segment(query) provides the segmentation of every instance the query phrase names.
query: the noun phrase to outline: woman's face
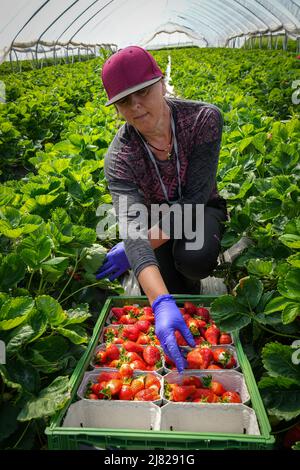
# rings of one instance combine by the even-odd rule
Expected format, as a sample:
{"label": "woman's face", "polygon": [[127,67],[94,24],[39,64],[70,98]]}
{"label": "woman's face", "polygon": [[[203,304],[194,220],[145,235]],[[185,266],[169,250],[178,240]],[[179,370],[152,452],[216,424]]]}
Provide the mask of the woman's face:
{"label": "woman's face", "polygon": [[166,103],[164,97],[166,90],[163,79],[154,84],[131,94],[115,103],[120,114],[124,117],[127,122],[137,128],[142,133],[152,132],[157,126],[160,120],[164,115]]}

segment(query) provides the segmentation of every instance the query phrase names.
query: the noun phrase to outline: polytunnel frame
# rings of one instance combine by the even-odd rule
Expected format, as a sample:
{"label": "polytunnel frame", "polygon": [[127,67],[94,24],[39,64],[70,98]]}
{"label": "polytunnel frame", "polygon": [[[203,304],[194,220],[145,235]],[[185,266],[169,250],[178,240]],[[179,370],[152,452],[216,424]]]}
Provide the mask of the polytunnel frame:
{"label": "polytunnel frame", "polygon": [[[212,12],[212,4],[205,1],[199,5],[195,5],[195,1],[190,3],[199,11],[199,15],[189,15],[189,11],[182,15],[177,14],[179,18],[186,20],[190,19],[196,24],[201,25],[201,33],[204,29],[203,35],[186,25],[184,27],[192,29],[194,34],[205,37],[208,45],[210,42],[205,35],[205,31],[213,29],[218,38],[220,36],[224,42],[225,47],[227,47],[238,38],[275,32],[282,28],[286,34],[296,34],[297,42],[300,31],[300,19],[290,11],[289,6],[300,10],[300,5],[294,0],[286,0],[284,3],[279,0],[272,0],[272,9],[268,0],[253,0],[252,4],[250,9],[247,0],[222,0],[221,5],[219,0],[215,0],[226,13],[227,21],[227,27],[231,28],[232,32],[229,36],[226,32],[226,28],[222,28],[222,22],[215,22],[215,18],[219,16],[216,12],[216,8]],[[64,14],[70,10],[77,4],[79,0],[74,0],[64,11],[60,13],[40,35],[38,39],[35,43],[36,57],[37,58],[39,44],[44,44],[41,40],[44,35]],[[27,49],[28,43],[16,44],[15,41],[18,36],[33,19],[51,0],[46,0],[31,16],[17,33],[12,42],[9,50],[13,49],[17,44],[20,49],[22,45]],[[116,0],[111,0],[93,14],[79,27],[68,41],[63,43],[64,47],[72,43],[73,38],[98,14],[107,6]],[[57,40],[53,43],[49,42],[47,45],[51,46],[55,44],[60,45],[58,41],[75,22],[94,5],[100,0],[96,0],[89,5],[74,19],[69,24],[59,35]],[[278,22],[276,27],[271,28],[267,22],[261,19],[261,14],[274,19]],[[243,30],[243,26],[246,22],[257,27],[256,31],[250,30],[248,25],[248,31]],[[286,20],[290,21],[295,28],[292,30],[286,28]],[[264,30],[259,29],[259,22],[267,26]],[[79,42],[80,47],[87,47],[85,43]],[[208,19],[214,26],[205,22]],[[237,16],[241,17],[241,21],[235,19]],[[201,21],[199,17],[201,12],[203,20]],[[159,35],[159,30],[156,30],[155,35]]]}

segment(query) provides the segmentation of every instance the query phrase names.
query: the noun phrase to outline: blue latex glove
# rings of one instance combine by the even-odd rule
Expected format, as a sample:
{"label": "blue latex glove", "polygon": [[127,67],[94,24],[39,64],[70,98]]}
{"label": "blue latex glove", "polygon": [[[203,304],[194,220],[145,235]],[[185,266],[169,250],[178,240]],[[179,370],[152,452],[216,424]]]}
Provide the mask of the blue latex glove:
{"label": "blue latex glove", "polygon": [[107,254],[105,260],[103,264],[97,272],[96,277],[97,280],[107,277],[111,282],[117,278],[130,268],[130,264],[126,255],[123,242],[120,242],[112,248]]}
{"label": "blue latex glove", "polygon": [[155,318],[155,332],[165,353],[174,361],[179,372],[182,372],[186,366],[186,361],[182,355],[176,341],[175,333],[176,329],[180,332],[188,344],[192,347],[196,346],[193,336],[185,322],[181,313],[173,297],[169,294],[165,294],[157,297],[153,303],[152,306]]}

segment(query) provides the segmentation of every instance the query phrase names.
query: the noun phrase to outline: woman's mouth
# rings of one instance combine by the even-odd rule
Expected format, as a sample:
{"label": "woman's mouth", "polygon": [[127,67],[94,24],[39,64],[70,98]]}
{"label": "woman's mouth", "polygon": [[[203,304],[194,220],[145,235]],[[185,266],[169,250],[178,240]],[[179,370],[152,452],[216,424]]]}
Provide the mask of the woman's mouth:
{"label": "woman's mouth", "polygon": [[145,113],[145,114],[138,116],[133,119],[138,120],[145,118],[148,114],[149,113]]}

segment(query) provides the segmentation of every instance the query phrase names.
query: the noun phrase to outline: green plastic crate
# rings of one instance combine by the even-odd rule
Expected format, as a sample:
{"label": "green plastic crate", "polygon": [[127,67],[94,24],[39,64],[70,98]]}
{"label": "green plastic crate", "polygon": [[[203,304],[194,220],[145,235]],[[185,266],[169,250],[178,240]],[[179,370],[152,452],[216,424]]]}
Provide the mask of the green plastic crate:
{"label": "green plastic crate", "polygon": [[[113,449],[184,450],[221,449],[239,449],[243,450],[259,449],[264,450],[273,448],[275,439],[270,433],[271,429],[264,406],[257,387],[250,364],[243,350],[237,333],[233,335],[234,344],[239,362],[251,399],[251,407],[255,412],[260,431],[259,435],[242,434],[166,431],[161,430],[123,429],[68,427],[63,427],[63,421],[70,405],[77,400],[76,393],[85,372],[89,367],[93,352],[98,342],[99,335],[112,306],[118,307],[131,304],[149,305],[147,296],[115,296],[107,299],[101,311],[90,342],[85,353],[79,362],[70,379],[71,395],[70,399],[63,409],[52,418],[50,425],[46,429],[49,449],[58,449],[62,450],[88,448]],[[174,295],[176,301],[179,306],[186,300],[209,307],[216,296],[184,295]]]}

